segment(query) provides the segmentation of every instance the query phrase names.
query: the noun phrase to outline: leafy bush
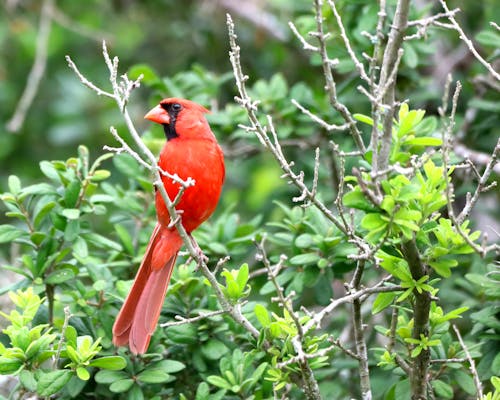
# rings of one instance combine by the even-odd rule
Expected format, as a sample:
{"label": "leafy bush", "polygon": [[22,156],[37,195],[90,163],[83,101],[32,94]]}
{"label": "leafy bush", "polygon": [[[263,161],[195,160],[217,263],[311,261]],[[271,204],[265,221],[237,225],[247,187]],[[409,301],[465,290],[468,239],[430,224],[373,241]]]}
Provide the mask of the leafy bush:
{"label": "leafy bush", "polygon": [[[7,180],[8,189],[1,195],[9,222],[0,226],[0,238],[10,257],[1,266],[23,278],[0,289],[9,295],[18,310],[0,314],[9,321],[0,338],[0,373],[18,377],[17,393],[60,398],[194,399],[345,398],[405,399],[414,398],[470,398],[497,399],[500,392],[498,342],[498,267],[493,260],[499,246],[487,242],[471,212],[480,196],[494,186],[494,161],[500,149],[491,132],[499,121],[493,114],[496,78],[483,72],[484,63],[476,62],[462,76],[465,100],[459,101],[460,86],[441,88],[425,73],[439,41],[453,44],[452,31],[441,31],[433,24],[455,16],[455,10],[427,19],[440,11],[431,7],[407,10],[409,25],[403,29],[394,15],[407,1],[388,2],[386,19],[374,2],[312,2],[293,3],[293,31],[306,50],[311,50],[310,67],[296,83],[286,71],[245,77],[247,63],[251,74],[259,73],[259,56],[246,61],[247,41],[238,42],[229,18],[230,56],[234,74],[213,72],[199,65],[164,78],[150,64],[136,64],[117,83],[118,65],[109,67],[114,89],[101,88],[116,102],[126,122],[139,80],[151,91],[150,104],[166,96],[185,97],[216,109],[208,118],[226,152],[228,177],[217,213],[193,234],[207,259],[192,251],[180,253],[158,327],[145,356],[135,356],[111,344],[111,327],[144,252],[155,221],[150,159],[135,151],[134,126],[118,126],[118,135],[134,149],[112,148],[92,161],[87,147],[80,145],[74,158],[40,162],[37,183],[12,174]],[[452,152],[452,135],[459,127],[469,135],[458,144],[467,146],[475,135],[483,134],[487,143],[476,166]],[[155,155],[164,143],[162,129],[154,127],[141,138]],[[496,32],[483,30],[476,39],[494,57]],[[471,92],[472,79],[483,82],[476,98]],[[297,60],[297,70],[306,69],[302,54]],[[463,171],[469,171],[477,180],[473,185]],[[228,82],[236,78],[236,93]],[[236,94],[235,102],[229,101],[227,93]]]}

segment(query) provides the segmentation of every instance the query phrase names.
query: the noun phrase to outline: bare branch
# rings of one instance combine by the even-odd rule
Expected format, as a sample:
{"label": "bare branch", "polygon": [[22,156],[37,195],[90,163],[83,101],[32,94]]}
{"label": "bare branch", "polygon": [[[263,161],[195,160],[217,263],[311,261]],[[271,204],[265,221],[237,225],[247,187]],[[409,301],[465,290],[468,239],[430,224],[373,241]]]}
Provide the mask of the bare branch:
{"label": "bare branch", "polygon": [[[304,338],[304,332],[297,313],[293,309],[291,299],[284,296],[284,288],[277,282],[277,276],[282,266],[287,257],[281,256],[277,264],[273,267],[268,258],[264,245],[265,241],[265,236],[261,242],[255,242],[259,253],[259,258],[264,264],[268,272],[268,277],[273,284],[278,295],[277,299],[280,304],[288,313],[291,317],[298,334],[293,337],[291,341],[297,356],[292,358],[296,362],[300,369],[303,380],[303,387],[307,398],[312,400],[321,398],[319,387],[308,361],[310,357],[305,352],[302,345]],[[288,359],[285,363],[279,363],[283,367],[291,362]]]}
{"label": "bare branch", "polygon": [[304,327],[304,333],[314,328],[320,328],[322,320],[340,305],[347,303],[359,298],[364,298],[369,295],[377,293],[388,292],[402,291],[405,289],[399,285],[382,286],[387,280],[383,280],[371,287],[360,289],[337,299],[332,299],[330,304],[314,315],[311,319]]}
{"label": "bare branch", "polygon": [[68,66],[73,70],[83,84],[85,86],[96,92],[98,96],[103,95],[114,99],[115,98],[114,94],[103,90],[98,87],[88,80],[79,70],[76,65],[73,61],[70,56],[66,55],[66,61],[68,62]]}
{"label": "bare branch", "polygon": [[[293,183],[300,191],[301,195],[306,197],[333,223],[345,234],[354,235],[354,233],[348,231],[344,225],[338,219],[328,208],[328,207],[315,196],[313,194],[305,184],[301,175],[296,173],[292,170],[293,163],[289,162],[285,158],[274,127],[271,116],[267,115],[268,125],[263,127],[256,116],[258,102],[252,101],[247,91],[245,83],[248,78],[242,71],[240,59],[240,49],[236,42],[236,35],[234,31],[234,24],[229,14],[227,14],[227,21],[230,43],[230,58],[232,65],[235,79],[239,94],[234,100],[246,110],[251,126],[242,126],[242,128],[256,135],[259,140],[264,147],[270,150],[284,172],[284,177],[290,178]],[[268,132],[272,134],[273,140],[271,142]]]}
{"label": "bare branch", "polygon": [[455,17],[453,16],[461,10],[457,8],[448,12],[440,13],[433,15],[429,17],[417,20],[409,21],[407,25],[409,27],[417,27],[417,31],[415,34],[411,35],[405,37],[404,40],[407,41],[414,39],[419,39],[425,36],[429,27],[434,25],[443,27],[443,23],[437,20],[442,18]]}
{"label": "bare branch", "polygon": [[29,73],[25,88],[13,115],[6,125],[7,130],[14,133],[19,131],[22,127],[28,111],[38,91],[39,86],[46,69],[49,37],[51,29],[52,18],[51,17],[54,4],[54,0],[44,0],[42,6],[36,43],[36,47],[35,60]]}
{"label": "bare branch", "polygon": [[[372,397],[370,379],[366,342],[364,337],[363,320],[361,312],[361,298],[357,298],[353,300],[352,311],[354,338],[356,349],[356,353],[358,357],[358,368],[360,379],[360,383],[362,398],[364,400],[371,400]],[[348,286],[350,291],[355,291],[359,290],[360,285],[363,272],[364,272],[365,260],[359,260],[350,284]]]}
{"label": "bare branch", "polygon": [[500,251],[500,246],[495,243],[490,246],[481,246],[473,242],[467,233],[463,231],[461,225],[470,213],[473,207],[477,201],[480,194],[491,186],[486,186],[487,181],[492,172],[494,166],[497,161],[497,157],[500,150],[500,139],[498,140],[492,155],[490,162],[487,166],[483,174],[472,198],[468,194],[466,205],[457,219],[453,207],[453,197],[454,199],[453,187],[448,176],[449,166],[449,155],[451,148],[451,134],[455,125],[455,115],[458,103],[458,99],[461,89],[461,84],[458,80],[456,88],[452,101],[452,108],[446,128],[442,133],[443,137],[442,153],[443,165],[443,177],[446,183],[445,192],[447,200],[447,208],[449,217],[453,224],[455,229],[470,246],[483,258],[491,250]]}
{"label": "bare branch", "polygon": [[329,124],[325,121],[304,107],[294,99],[290,101],[303,113],[311,118],[311,120],[312,120],[320,125],[328,131],[332,131],[337,130],[342,131],[348,129],[348,124],[339,125]]}
{"label": "bare branch", "polygon": [[310,43],[306,41],[304,37],[299,33],[296,27],[293,23],[294,22],[289,21],[289,26],[292,31],[302,44],[304,49],[309,51],[318,52],[319,48],[310,44]]}
{"label": "bare branch", "polygon": [[62,346],[64,343],[66,331],[69,324],[69,321],[72,315],[70,311],[70,307],[65,305],[64,310],[64,320],[63,325],[61,329],[60,338],[57,348],[57,352],[53,358],[53,368],[57,368],[59,362],[62,349]]}
{"label": "bare branch", "polygon": [[233,0],[219,0],[222,8],[243,18],[253,24],[259,29],[264,30],[269,35],[281,41],[285,41],[287,39],[288,33],[285,27],[279,19],[274,15],[266,10],[267,2],[254,1],[236,2]]}
{"label": "bare branch", "polygon": [[326,41],[329,34],[324,32],[323,23],[323,17],[322,10],[323,0],[314,0],[316,19],[317,31],[315,35],[319,43],[320,54],[322,61],[322,66],[326,84],[326,89],[330,103],[335,110],[340,113],[340,114],[347,124],[351,134],[358,148],[363,154],[366,153],[366,148],[362,139],[361,133],[357,127],[356,122],[345,105],[339,102],[337,95],[337,91],[335,81],[333,78],[332,69],[332,61],[329,57],[327,52]]}
{"label": "bare branch", "polygon": [[490,73],[496,79],[500,81],[500,73],[494,70],[491,64],[486,61],[479,53],[475,48],[472,41],[466,35],[463,30],[455,19],[453,14],[450,14],[450,10],[449,10],[445,0],[439,0],[444,10],[449,14],[448,18],[451,23],[453,27],[459,34],[460,39],[465,43],[471,52],[474,56]]}
{"label": "bare branch", "polygon": [[54,22],[58,24],[68,30],[76,33],[81,36],[85,37],[98,42],[101,42],[103,39],[109,42],[113,39],[112,35],[110,33],[87,27],[78,21],[71,18],[60,10],[58,7],[54,6],[52,10],[51,16]]}
{"label": "bare branch", "polygon": [[[479,199],[480,194],[487,190],[487,182],[491,174],[496,166],[500,166],[498,163],[498,157],[500,153],[500,138],[499,138],[486,166],[486,167],[478,183],[476,190],[472,196],[467,202],[466,205],[457,218],[457,223],[460,224],[469,216],[478,199]],[[492,183],[496,185],[496,181]]]}
{"label": "bare branch", "polygon": [[[389,34],[389,39],[384,52],[379,81],[378,90],[384,89],[384,94],[381,98],[382,103],[390,106],[382,112],[383,130],[378,157],[378,169],[383,170],[387,169],[389,162],[389,158],[392,141],[392,129],[394,113],[395,91],[395,87],[397,72],[396,65],[400,56],[400,49],[402,45],[404,33],[406,30],[410,6],[410,0],[398,0],[392,28]],[[375,112],[379,113],[382,111],[376,108]]]}
{"label": "bare branch", "polygon": [[471,355],[461,336],[460,332],[456,326],[457,325],[452,325],[461,346],[464,351],[469,362],[469,369],[471,372],[477,391],[477,397],[481,400],[483,397],[483,393],[482,386],[475,364],[474,360]]}
{"label": "bare branch", "polygon": [[216,311],[204,313],[200,313],[198,316],[189,318],[185,318],[178,315],[174,318],[178,320],[177,321],[160,324],[160,327],[165,328],[173,326],[177,326],[195,322],[208,318],[221,315],[227,313],[225,310],[218,310]]}
{"label": "bare branch", "polygon": [[369,84],[371,83],[370,78],[366,74],[364,66],[358,59],[352,48],[352,47],[348,38],[340,15],[337,10],[334,0],[327,0],[327,1],[335,16],[336,21],[340,31],[340,34],[344,42],[345,47],[359,74],[360,78]]}

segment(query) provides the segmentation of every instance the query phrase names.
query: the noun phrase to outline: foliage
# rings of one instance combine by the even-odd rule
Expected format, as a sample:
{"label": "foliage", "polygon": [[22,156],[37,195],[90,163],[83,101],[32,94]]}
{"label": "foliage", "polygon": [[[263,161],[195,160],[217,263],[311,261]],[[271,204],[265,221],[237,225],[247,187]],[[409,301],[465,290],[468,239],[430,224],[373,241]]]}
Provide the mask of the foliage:
{"label": "foliage", "polygon": [[[358,306],[373,399],[407,399],[412,391],[412,366],[428,356],[429,397],[472,399],[477,394],[469,357],[483,386],[483,399],[498,399],[499,385],[498,267],[491,254],[481,257],[474,252],[485,226],[475,213],[456,224],[448,204],[475,190],[474,171],[468,175],[459,155],[452,155],[448,166],[442,156],[449,120],[442,104],[444,79],[432,54],[461,45],[457,33],[430,25],[422,39],[404,41],[397,83],[398,105],[392,122],[387,174],[376,170],[378,148],[369,147],[361,156],[347,130],[340,133],[314,121],[292,103],[292,99],[329,125],[345,123],[325,93],[321,58],[316,51],[306,57],[295,38],[261,40],[270,33],[238,20],[237,27],[249,98],[259,101],[256,119],[272,138],[268,114],[285,157],[307,187],[317,186],[312,199],[286,182],[292,178],[263,146],[248,121],[248,112],[231,98],[237,94],[227,59],[226,35],[221,13],[209,14],[196,1],[182,6],[152,2],[94,2],[87,7],[71,3],[59,5],[64,11],[95,27],[105,27],[114,33],[113,49],[133,80],[142,75],[143,101],[134,93],[128,104],[138,121],[146,108],[167,95],[189,98],[213,109],[208,121],[225,149],[227,170],[224,192],[216,214],[194,233],[225,298],[259,331],[257,337],[223,311],[210,283],[187,254],[180,255],[159,322],[146,355],[136,356],[111,344],[111,328],[117,311],[127,293],[155,222],[150,173],[128,154],[98,153],[103,144],[115,145],[106,133],[112,122],[127,140],[126,128],[108,102],[87,91],[67,70],[62,55],[68,53],[97,82],[107,82],[95,45],[54,25],[48,74],[20,135],[6,134],[0,138],[0,159],[6,162],[1,198],[6,215],[0,220],[1,268],[21,278],[0,288],[1,295],[8,293],[17,310],[0,313],[8,322],[0,338],[0,372],[18,378],[17,393],[59,398],[146,399],[174,398],[204,400],[228,399],[315,398],[309,383],[316,383],[324,399],[362,398],[361,357],[355,311]],[[490,154],[498,137],[498,96],[479,63],[465,58],[456,73],[464,87],[454,120],[461,144]],[[349,109],[366,145],[375,129],[383,133],[383,107],[377,107],[356,88],[363,83],[347,50],[331,7],[323,6],[324,28],[332,34],[325,44],[330,58],[339,60],[334,70],[337,99]],[[17,10],[8,25],[11,33],[17,20],[20,31],[11,45],[24,51],[8,66],[0,62],[9,79],[0,83],[0,92],[12,109],[26,73],[25,57],[34,57],[35,24]],[[376,33],[378,3],[335,1],[356,54],[372,54],[378,39],[362,32]],[[497,10],[490,4],[462,4],[461,24],[470,28],[488,61],[494,62],[498,52],[498,33],[487,25]],[[273,0],[266,11],[278,15],[276,31],[287,18],[294,22],[299,34],[318,45],[307,33],[318,30],[310,0],[290,1]],[[148,127],[142,139],[155,154],[165,142],[161,127]],[[410,9],[410,20],[417,20],[441,11],[432,5]],[[389,1],[383,33],[388,36],[397,1]],[[419,330],[421,304],[427,303],[425,329]],[[165,15],[169,15],[168,37],[156,27],[165,25]],[[453,325],[463,334],[467,353],[456,336]],[[96,17],[93,6],[103,6],[103,14]],[[418,26],[412,25],[406,34],[418,34]],[[343,217],[339,226],[331,219]],[[326,205],[326,213],[315,201]]]}
{"label": "foliage", "polygon": [[126,360],[119,356],[109,356],[95,357],[101,352],[100,339],[95,340],[90,336],[77,336],[77,330],[72,326],[63,325],[60,329],[53,329],[47,324],[35,324],[34,321],[43,301],[30,287],[25,291],[10,292],[10,298],[20,311],[14,310],[8,315],[2,312],[1,315],[11,323],[3,332],[8,336],[11,346],[7,347],[0,343],[0,373],[4,375],[15,375],[19,377],[21,391],[33,392],[41,396],[51,396],[57,393],[63,396],[75,397],[83,388],[90,379],[90,371],[97,369],[112,371],[123,369],[126,365]]}

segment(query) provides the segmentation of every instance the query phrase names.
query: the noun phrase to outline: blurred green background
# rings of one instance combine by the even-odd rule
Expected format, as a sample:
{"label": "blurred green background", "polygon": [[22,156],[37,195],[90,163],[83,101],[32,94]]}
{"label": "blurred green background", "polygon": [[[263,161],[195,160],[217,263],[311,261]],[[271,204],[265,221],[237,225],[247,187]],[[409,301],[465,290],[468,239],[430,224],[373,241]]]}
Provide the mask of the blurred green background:
{"label": "blurred green background", "polygon": [[[324,79],[318,57],[306,53],[287,25],[291,19],[304,36],[315,27],[311,0],[230,0],[152,1],[124,0],[56,1],[52,9],[46,68],[20,131],[8,132],[7,125],[18,105],[35,58],[40,17],[43,1],[4,0],[0,7],[0,192],[6,191],[9,174],[17,174],[24,185],[45,180],[38,163],[43,160],[65,159],[75,156],[79,143],[89,148],[92,160],[104,153],[103,145],[117,145],[109,133],[110,124],[127,137],[122,118],[114,103],[84,87],[67,65],[65,56],[69,55],[88,78],[104,89],[109,89],[108,73],[102,57],[101,42],[105,38],[110,54],[120,58],[120,71],[135,78],[142,73],[145,79],[129,102],[130,113],[149,146],[157,152],[163,143],[163,130],[142,119],[145,112],[162,97],[179,96],[196,101],[211,109],[209,121],[225,152],[227,177],[221,204],[212,220],[214,228],[200,229],[201,244],[214,253],[227,254],[224,245],[224,230],[248,223],[245,228],[252,234],[267,223],[266,228],[284,219],[286,206],[292,207],[291,197],[299,195],[282,180],[276,163],[253,136],[237,126],[246,123],[246,115],[234,102],[235,91],[228,51],[226,13],[230,13],[235,21],[244,70],[250,77],[248,84],[252,97],[261,100],[261,110],[272,115],[287,158],[295,160],[297,170],[303,170],[308,181],[312,177],[315,146],[321,148],[320,191],[326,204],[332,207],[338,184],[334,172],[336,165],[329,142],[334,139],[344,151],[355,149],[347,133],[329,133],[314,124],[289,102],[294,98],[330,123],[343,123],[330,106],[324,92]],[[461,80],[463,87],[457,112],[456,137],[462,147],[486,153],[491,152],[500,134],[500,91],[454,32],[431,27],[422,40],[407,42],[398,80],[398,100],[409,99],[411,109],[424,108],[427,116],[437,116],[447,74],[453,71],[453,78]],[[450,10],[458,6],[464,11],[456,16],[483,56],[494,65],[498,65],[500,34],[488,25],[490,21],[500,21],[500,8],[496,0],[476,1],[447,1]],[[361,82],[346,52],[330,10],[325,8],[326,27],[332,32],[328,53],[341,62],[335,72],[339,99],[355,113],[370,114],[370,103],[356,89]],[[356,54],[372,53],[372,43],[362,32],[373,32],[377,21],[378,3],[372,0],[336,1]],[[491,230],[490,239],[498,239],[499,193],[497,189],[485,196],[472,219],[476,229]],[[469,266],[461,265],[457,280],[449,279],[443,283],[444,298],[451,304],[474,304],[481,310],[482,295],[474,290],[457,290],[457,285],[469,288],[462,278]],[[331,292],[329,275],[323,288],[318,285],[305,290],[304,304],[328,302]],[[107,160],[102,167],[112,171],[110,183],[137,180],[133,172],[124,173],[127,163]],[[454,176],[459,205],[466,192],[475,189],[475,176],[460,171]],[[414,20],[440,11],[436,2],[413,1],[410,19]],[[247,261],[255,268],[254,246],[243,241],[235,262]],[[336,260],[335,278],[341,278],[354,264],[340,265]],[[154,217],[150,187],[143,197],[150,205],[146,215]],[[352,249],[339,246],[334,249],[344,260]],[[393,16],[395,1],[387,0],[388,14]],[[9,250],[4,245],[0,251],[0,260],[6,259]],[[143,228],[141,242],[146,243],[149,230]],[[0,224],[13,222],[1,212]],[[298,274],[295,284],[303,286],[302,275]],[[98,226],[108,236],[111,227]],[[341,330],[345,320],[334,320]],[[282,201],[285,207],[276,206],[273,200]],[[291,253],[300,253],[300,249],[288,247]],[[381,387],[387,384],[385,377],[378,381]],[[360,124],[367,139],[370,131]],[[216,230],[223,239],[212,237]],[[353,167],[348,160],[347,174]]]}

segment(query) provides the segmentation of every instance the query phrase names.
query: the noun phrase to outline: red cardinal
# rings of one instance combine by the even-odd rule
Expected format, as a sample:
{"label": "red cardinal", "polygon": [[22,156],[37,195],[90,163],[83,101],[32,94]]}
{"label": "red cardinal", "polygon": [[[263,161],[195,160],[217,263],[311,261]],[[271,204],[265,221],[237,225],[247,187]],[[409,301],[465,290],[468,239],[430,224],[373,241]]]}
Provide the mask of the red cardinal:
{"label": "red cardinal", "polygon": [[[182,224],[189,234],[213,213],[219,200],[225,173],[223,154],[204,116],[208,111],[200,105],[184,99],[169,98],[161,101],[159,105],[146,114],[145,118],[163,125],[167,140],[160,154],[159,163],[161,169],[171,174],[177,174],[183,181],[190,177],[195,180],[195,185],[187,188],[176,208],[181,212]],[[113,343],[117,346],[129,345],[133,354],[143,354],[147,349],[151,337],[156,327],[166,292],[176,260],[178,252],[183,242],[175,227],[169,228],[170,216],[159,191],[156,191],[156,208],[158,221],[150,239],[144,258],[135,278],[133,285],[117,317],[113,327]],[[163,183],[169,196],[173,200],[178,193],[181,185],[162,175]]]}

